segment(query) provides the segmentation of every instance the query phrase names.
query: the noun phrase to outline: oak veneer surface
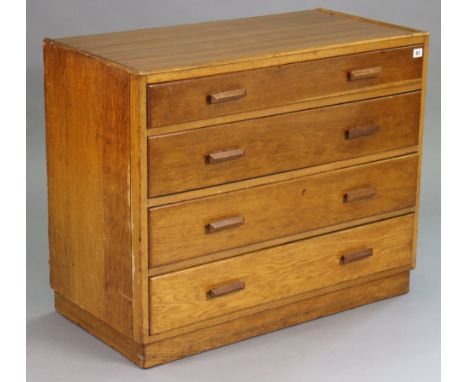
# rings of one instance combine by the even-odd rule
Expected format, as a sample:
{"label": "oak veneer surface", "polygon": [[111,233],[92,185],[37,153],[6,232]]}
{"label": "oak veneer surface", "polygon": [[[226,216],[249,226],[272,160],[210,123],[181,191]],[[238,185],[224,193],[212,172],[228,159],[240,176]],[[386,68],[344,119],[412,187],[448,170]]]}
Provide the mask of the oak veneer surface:
{"label": "oak veneer surface", "polygon": [[50,267],[51,286],[59,293],[126,335],[132,336],[132,271],[129,190],[130,173],[129,116],[128,100],[129,74],[75,52],[64,50],[54,44],[45,43],[46,142],[47,146]]}
{"label": "oak veneer surface", "polygon": [[[414,154],[406,157],[334,171],[248,189],[151,209],[149,215],[150,255],[150,266],[154,267],[239,246],[294,234],[313,229],[390,211],[414,206],[416,197],[417,170],[418,158]],[[241,215],[244,219],[244,224],[233,228],[213,233],[206,233],[206,227],[210,222]],[[372,198],[347,203],[343,201],[344,194],[348,191],[370,188],[375,188],[376,193]]]}
{"label": "oak veneer surface", "polygon": [[251,57],[257,59],[265,57],[304,51],[312,51],[323,47],[334,46],[381,39],[392,39],[422,34],[415,30],[329,12],[324,10],[307,11],[214,22],[147,29],[96,35],[63,38],[56,41],[142,73],[150,73],[185,68],[208,66],[225,62],[241,61]]}
{"label": "oak veneer surface", "polygon": [[[215,126],[188,132],[149,138],[148,147],[149,196],[153,197],[193,189],[284,171],[401,148],[418,144],[420,92],[382,98],[274,116]],[[211,164],[207,163],[207,155],[236,148],[244,150],[244,155],[235,160]],[[379,129],[373,134],[346,140],[346,130],[375,125]]]}

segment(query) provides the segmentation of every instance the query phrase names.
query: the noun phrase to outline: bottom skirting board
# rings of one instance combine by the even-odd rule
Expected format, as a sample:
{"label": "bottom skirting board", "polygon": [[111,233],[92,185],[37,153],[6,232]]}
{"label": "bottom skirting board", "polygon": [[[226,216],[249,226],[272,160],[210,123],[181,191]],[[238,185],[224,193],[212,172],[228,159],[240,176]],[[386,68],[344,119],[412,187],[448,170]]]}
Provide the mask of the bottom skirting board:
{"label": "bottom skirting board", "polygon": [[187,333],[145,345],[136,343],[120,334],[113,328],[71,302],[59,294],[55,294],[55,304],[57,311],[120,352],[139,366],[146,368],[165,363],[194,354],[269,332],[335,313],[406,293],[409,289],[409,270],[397,274],[350,287],[253,314]]}

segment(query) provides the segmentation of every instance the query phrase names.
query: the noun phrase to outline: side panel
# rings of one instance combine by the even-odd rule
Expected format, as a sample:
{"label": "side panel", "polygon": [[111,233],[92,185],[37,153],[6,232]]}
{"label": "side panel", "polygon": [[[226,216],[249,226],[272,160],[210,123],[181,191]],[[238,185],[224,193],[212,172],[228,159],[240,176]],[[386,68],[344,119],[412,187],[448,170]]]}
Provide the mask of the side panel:
{"label": "side panel", "polygon": [[44,45],[45,75],[49,220],[50,276],[51,286],[56,292],[108,324],[126,336],[132,337],[132,242],[130,216],[129,74],[117,68],[63,47],[47,40]]}

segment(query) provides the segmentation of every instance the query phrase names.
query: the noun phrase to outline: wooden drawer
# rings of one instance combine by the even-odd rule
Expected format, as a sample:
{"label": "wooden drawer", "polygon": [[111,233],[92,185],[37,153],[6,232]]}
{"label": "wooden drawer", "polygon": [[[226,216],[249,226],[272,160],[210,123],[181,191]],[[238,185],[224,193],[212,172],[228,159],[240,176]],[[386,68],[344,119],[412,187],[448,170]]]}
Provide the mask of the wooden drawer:
{"label": "wooden drawer", "polygon": [[150,209],[149,218],[150,252],[149,256],[150,266],[153,267],[249,244],[285,236],[385,212],[407,208],[415,205],[416,193],[418,158],[416,154],[404,157],[333,171],[204,198]]}
{"label": "wooden drawer", "polygon": [[379,272],[411,264],[413,233],[413,214],[405,216],[276,247],[152,278],[150,282],[151,314],[150,322],[151,332],[154,334],[255,306],[370,275]]}
{"label": "wooden drawer", "polygon": [[420,92],[364,101],[250,120],[195,130],[188,132],[150,138],[148,146],[149,168],[149,196],[153,197],[193,189],[294,169],[371,154],[418,144]]}
{"label": "wooden drawer", "polygon": [[204,119],[298,102],[309,99],[354,91],[374,86],[422,78],[422,58],[413,58],[413,49],[420,46],[413,46],[324,59],[253,70],[179,81],[152,84],[148,86],[148,105],[149,127],[156,127]]}

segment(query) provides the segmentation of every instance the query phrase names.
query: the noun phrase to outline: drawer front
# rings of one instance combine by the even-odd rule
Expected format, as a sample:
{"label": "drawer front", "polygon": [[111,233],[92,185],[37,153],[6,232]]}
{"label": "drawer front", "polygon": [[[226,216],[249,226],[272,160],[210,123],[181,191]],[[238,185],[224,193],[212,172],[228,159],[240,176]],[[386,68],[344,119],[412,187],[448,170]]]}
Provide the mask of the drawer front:
{"label": "drawer front", "polygon": [[299,178],[291,180],[227,193],[190,201],[149,209],[149,222],[150,266],[153,267],[258,242],[285,236],[385,212],[402,209],[414,206],[416,197],[417,172],[418,164],[417,155],[403,157]]}
{"label": "drawer front", "polygon": [[200,321],[220,316],[244,309],[370,275],[379,272],[411,264],[413,228],[413,215],[405,216],[276,247],[152,278],[150,281],[151,319],[150,325],[152,334],[158,333]]}
{"label": "drawer front", "polygon": [[149,153],[149,193],[152,197],[225,183],[258,176],[371,154],[418,144],[420,92],[377,99],[262,118],[195,130],[188,132],[150,138],[148,147]]}
{"label": "drawer front", "polygon": [[285,105],[315,98],[350,92],[374,86],[422,78],[422,58],[413,58],[414,46],[317,60],[253,70],[193,79],[148,85],[148,107],[149,121],[148,126],[157,127],[204,119],[214,118],[219,116]]}

